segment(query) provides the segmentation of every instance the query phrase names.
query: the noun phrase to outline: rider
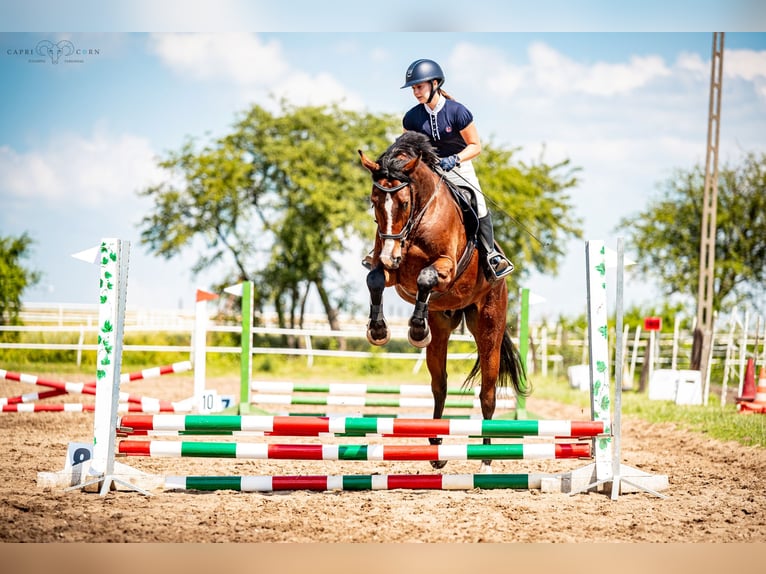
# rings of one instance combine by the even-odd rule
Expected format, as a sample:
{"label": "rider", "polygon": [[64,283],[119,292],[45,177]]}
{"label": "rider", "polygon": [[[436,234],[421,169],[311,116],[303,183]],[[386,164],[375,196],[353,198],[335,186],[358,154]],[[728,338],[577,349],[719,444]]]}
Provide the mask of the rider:
{"label": "rider", "polygon": [[[458,187],[468,187],[474,193],[479,220],[479,241],[485,256],[490,271],[497,280],[513,272],[514,266],[495,246],[493,228],[490,214],[471,160],[481,153],[481,143],[472,113],[463,105],[457,102],[441,88],[444,81],[444,74],[438,63],[428,59],[420,59],[413,62],[406,71],[404,88],[411,87],[419,104],[410,109],[404,116],[402,124],[405,131],[418,131],[428,136],[440,157],[440,167],[445,173],[445,177]],[[368,267],[372,259],[368,256],[363,263]]]}

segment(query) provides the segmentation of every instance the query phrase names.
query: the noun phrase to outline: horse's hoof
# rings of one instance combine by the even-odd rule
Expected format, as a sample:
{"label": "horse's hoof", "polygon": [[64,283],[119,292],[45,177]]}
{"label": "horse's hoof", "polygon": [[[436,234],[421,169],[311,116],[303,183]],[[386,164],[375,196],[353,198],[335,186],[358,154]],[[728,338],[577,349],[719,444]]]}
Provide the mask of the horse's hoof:
{"label": "horse's hoof", "polygon": [[435,461],[430,461],[431,464],[434,469],[441,469],[445,467],[447,463],[447,461],[443,461],[437,460]]}
{"label": "horse's hoof", "polygon": [[491,467],[489,462],[483,460],[479,470],[479,474],[492,474],[493,472],[492,467]]}
{"label": "horse's hoof", "polygon": [[367,340],[373,345],[378,346],[382,346],[386,344],[390,341],[391,335],[390,330],[386,330],[386,335],[381,339],[375,339],[370,330],[367,330]]}
{"label": "horse's hoof", "polygon": [[423,348],[427,347],[430,343],[432,339],[430,329],[424,338],[420,340],[413,339],[411,333],[408,333],[408,340],[410,344],[417,348]]}

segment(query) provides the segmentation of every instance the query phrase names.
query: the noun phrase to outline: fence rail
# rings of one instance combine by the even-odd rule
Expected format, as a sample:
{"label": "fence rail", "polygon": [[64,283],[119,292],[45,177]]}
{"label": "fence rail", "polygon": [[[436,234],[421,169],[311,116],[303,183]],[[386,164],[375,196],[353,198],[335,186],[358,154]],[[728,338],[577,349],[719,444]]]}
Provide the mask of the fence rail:
{"label": "fence rail", "polygon": [[[23,310],[22,319],[28,324],[16,326],[0,326],[0,350],[75,351],[78,366],[83,352],[96,350],[97,320],[97,305],[58,305],[45,308],[41,305]],[[255,346],[252,354],[305,356],[310,366],[316,357],[328,357],[361,359],[374,357],[386,360],[415,360],[414,370],[419,370],[424,360],[424,349],[401,352],[388,351],[385,347],[372,351],[323,349],[317,340],[326,339],[367,341],[365,323],[352,319],[343,330],[334,331],[327,328],[292,329],[273,327],[253,327],[252,335],[270,337],[281,336],[294,337],[300,344],[293,346]],[[128,340],[123,347],[124,353],[147,352],[193,353],[194,317],[186,311],[145,311],[135,310],[127,314],[124,332]],[[690,361],[693,333],[677,329],[672,333],[657,333],[651,337],[639,327],[632,330],[627,326],[623,335],[623,353],[628,380],[634,380],[639,367],[643,369],[648,345],[653,344],[650,368],[681,368]],[[568,365],[587,363],[587,338],[585,332],[565,332],[559,327],[551,336],[545,326],[533,326],[530,330],[530,356],[527,363],[530,373],[538,371],[545,377],[552,368],[554,375],[562,374]],[[766,334],[759,339],[759,333],[741,333],[737,336],[733,327],[714,334],[712,364],[727,368],[727,376],[741,379],[747,356],[759,356],[759,341],[766,360],[766,351],[763,347]],[[129,336],[135,334],[188,336],[188,343],[170,344],[137,344],[129,342]],[[218,324],[211,320],[207,332],[240,334],[240,325]],[[207,344],[206,353],[240,353],[240,346]],[[392,325],[392,340],[406,341],[406,327]],[[448,353],[448,360],[473,360],[477,355],[472,352]],[[457,332],[450,338],[454,341],[474,342],[469,334]],[[45,342],[46,334],[65,338],[69,334],[73,335],[71,341]],[[18,333],[12,342],[4,339],[3,333]],[[610,340],[615,341],[614,332],[610,332]],[[614,356],[613,343],[610,352]]]}

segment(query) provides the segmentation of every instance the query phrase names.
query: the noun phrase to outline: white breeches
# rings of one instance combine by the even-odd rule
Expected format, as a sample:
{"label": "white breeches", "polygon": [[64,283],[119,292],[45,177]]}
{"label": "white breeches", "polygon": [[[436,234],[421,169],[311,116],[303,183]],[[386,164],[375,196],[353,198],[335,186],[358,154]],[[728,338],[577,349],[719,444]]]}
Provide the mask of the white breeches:
{"label": "white breeches", "polygon": [[480,219],[488,214],[486,202],[473,166],[472,161],[461,162],[460,167],[454,167],[451,171],[446,173],[446,178],[458,187],[468,187],[472,189],[476,200],[477,210],[477,214]]}

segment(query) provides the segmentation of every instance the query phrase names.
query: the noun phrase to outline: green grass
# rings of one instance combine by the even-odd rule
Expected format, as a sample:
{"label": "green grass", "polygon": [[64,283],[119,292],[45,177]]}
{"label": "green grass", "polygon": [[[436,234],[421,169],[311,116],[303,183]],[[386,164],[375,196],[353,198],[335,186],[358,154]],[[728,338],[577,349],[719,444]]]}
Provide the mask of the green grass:
{"label": "green grass", "polygon": [[[708,406],[677,405],[669,401],[650,401],[645,393],[626,391],[622,392],[622,415],[627,416],[634,416],[650,423],[671,423],[680,428],[702,434],[720,441],[734,441],[747,446],[766,447],[766,416],[754,414],[744,415],[738,413],[734,404],[728,404],[721,408],[719,398],[720,389],[711,388]],[[589,408],[589,394],[573,389],[564,378],[536,378],[534,396],[545,399]]]}

